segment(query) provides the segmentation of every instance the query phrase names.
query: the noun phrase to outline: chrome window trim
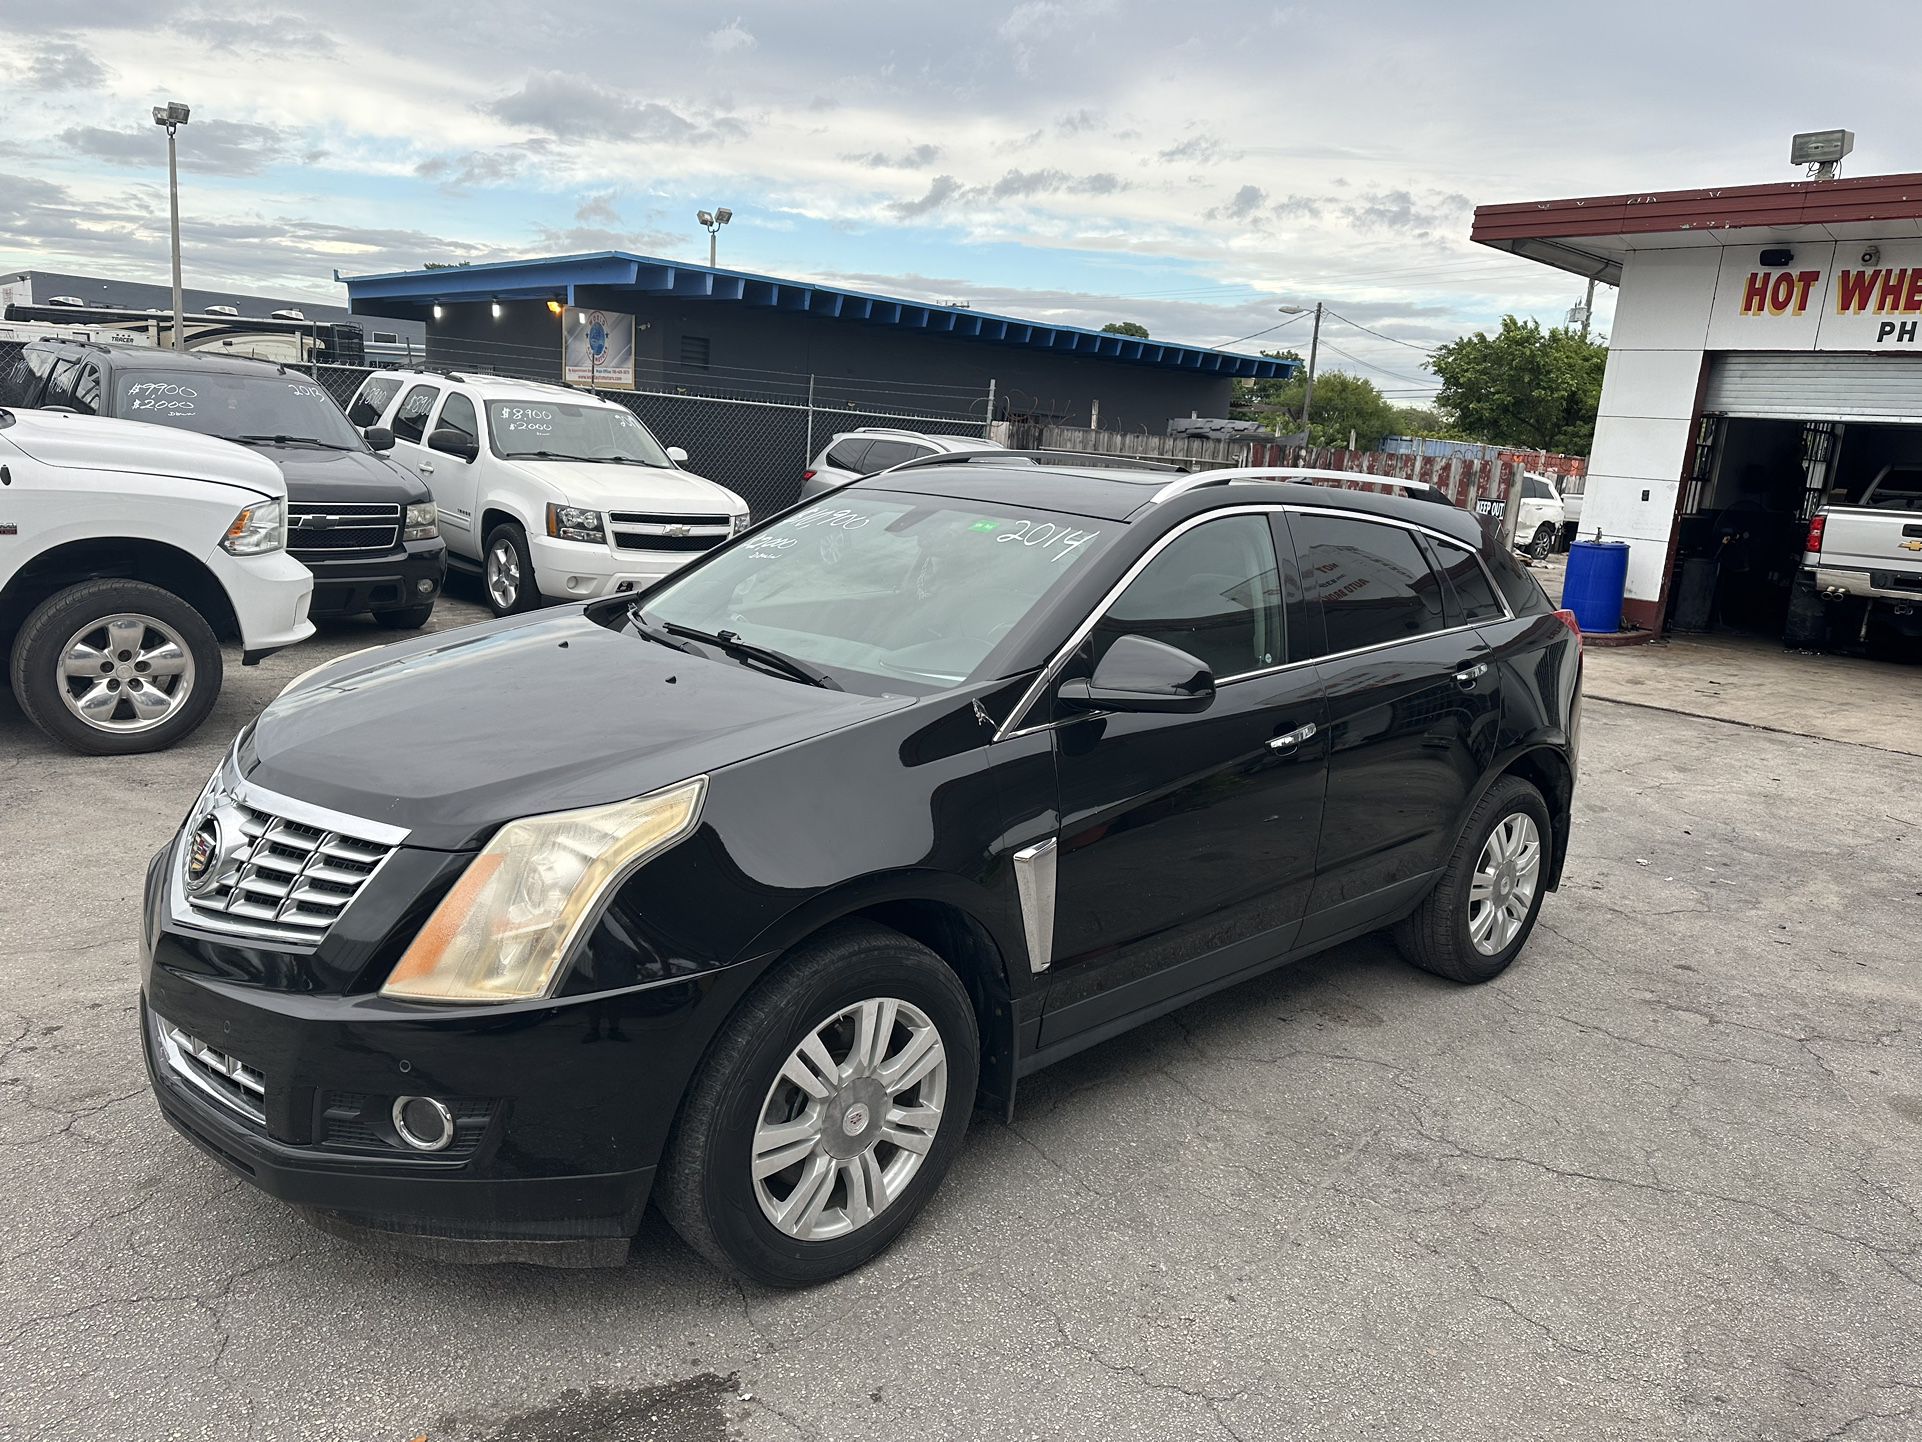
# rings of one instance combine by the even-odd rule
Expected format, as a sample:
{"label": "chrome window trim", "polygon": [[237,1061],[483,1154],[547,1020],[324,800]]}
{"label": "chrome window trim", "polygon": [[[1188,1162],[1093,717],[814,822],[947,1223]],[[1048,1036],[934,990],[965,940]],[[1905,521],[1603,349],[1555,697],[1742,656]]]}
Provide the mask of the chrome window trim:
{"label": "chrome window trim", "polygon": [[[1097,712],[1015,728],[1012,723],[1026,716],[1061,665],[1078,648],[1136,576],[1174,539],[1199,525],[1228,516],[1247,514],[1318,514],[1394,527],[1427,535],[1469,552],[1481,567],[1504,611],[1503,621],[1516,619],[1512,607],[1477,551],[1442,530],[1399,518],[1368,515],[1341,507],[1275,502],[1224,507],[1191,517],[1172,528],[1130,567],[1048,662],[1009,714],[1010,721],[997,729],[990,742],[1011,739],[1113,713]],[[1489,622],[1467,622],[1440,630],[1290,662],[1217,679],[1217,688],[1314,664],[1334,661],[1420,640],[1474,630]]]}
{"label": "chrome window trim", "polygon": [[1153,507],[1193,490],[1215,485],[1230,484],[1238,480],[1296,481],[1312,484],[1324,481],[1350,482],[1356,481],[1415,492],[1431,492],[1436,489],[1432,484],[1416,480],[1318,468],[1290,467],[1232,467],[1194,473],[1163,485],[1150,498],[1147,504]]}

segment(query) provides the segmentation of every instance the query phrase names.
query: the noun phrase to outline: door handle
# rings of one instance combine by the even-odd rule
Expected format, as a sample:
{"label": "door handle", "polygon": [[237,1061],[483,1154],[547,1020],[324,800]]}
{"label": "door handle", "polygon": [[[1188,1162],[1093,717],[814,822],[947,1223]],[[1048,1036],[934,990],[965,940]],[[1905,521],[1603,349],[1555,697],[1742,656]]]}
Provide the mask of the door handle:
{"label": "door handle", "polygon": [[1266,743],[1268,749],[1285,753],[1291,753],[1316,734],[1317,728],[1316,723],[1310,722],[1293,731],[1274,737]]}
{"label": "door handle", "polygon": [[1477,663],[1472,666],[1455,673],[1454,680],[1463,690],[1474,690],[1479,679],[1488,671],[1488,665],[1484,663]]}
{"label": "door handle", "polygon": [[421,473],[430,474],[434,471],[433,463],[421,462],[418,468]]}

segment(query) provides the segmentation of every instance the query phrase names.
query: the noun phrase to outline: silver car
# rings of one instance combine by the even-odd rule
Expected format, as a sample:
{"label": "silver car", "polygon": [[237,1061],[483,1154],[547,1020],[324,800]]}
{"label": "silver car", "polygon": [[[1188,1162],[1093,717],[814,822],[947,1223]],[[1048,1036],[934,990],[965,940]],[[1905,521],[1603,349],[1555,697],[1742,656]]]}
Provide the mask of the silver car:
{"label": "silver car", "polygon": [[938,435],[881,427],[866,427],[835,435],[804,473],[799,497],[802,501],[841,487],[856,479],[905,462],[936,454],[1005,449],[999,442],[968,436]]}

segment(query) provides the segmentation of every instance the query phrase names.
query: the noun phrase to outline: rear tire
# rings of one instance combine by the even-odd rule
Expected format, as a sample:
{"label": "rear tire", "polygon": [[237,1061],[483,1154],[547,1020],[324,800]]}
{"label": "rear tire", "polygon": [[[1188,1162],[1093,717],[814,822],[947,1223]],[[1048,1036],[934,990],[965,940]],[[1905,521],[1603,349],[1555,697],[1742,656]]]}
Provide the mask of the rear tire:
{"label": "rear tire", "polygon": [[1555,528],[1551,523],[1541,522],[1538,527],[1527,548],[1527,553],[1534,561],[1544,561],[1554,552]]}
{"label": "rear tire", "polygon": [[1461,983],[1479,983],[1495,978],[1515,959],[1531,934],[1543,900],[1553,842],[1550,813],[1539,791],[1527,780],[1511,775],[1500,778],[1477,805],[1434,889],[1419,907],[1394,928],[1394,940],[1406,959],[1422,969]]}
{"label": "rear tire", "polygon": [[1783,636],[1784,647],[1802,650],[1822,650],[1827,646],[1829,638],[1829,618],[1828,607],[1810,582],[1798,577],[1791,590]]}
{"label": "rear tire", "polygon": [[215,703],[223,680],[223,659],[211,627],[199,611],[175,593],[148,583],[121,578],[82,582],[50,596],[31,612],[14,641],[10,667],[12,688],[24,714],[48,737],[78,752],[99,755],[137,754],[169,748],[198,728]]}
{"label": "rear tire", "polygon": [[434,610],[434,602],[400,609],[378,611],[371,613],[376,623],[387,629],[402,631],[413,631],[425,626],[430,619]]}
{"label": "rear tire", "polygon": [[481,567],[484,598],[495,616],[506,616],[532,610],[540,604],[541,599],[525,534],[518,523],[504,522],[497,525],[488,533],[483,550]]}
{"label": "rear tire", "polygon": [[[871,923],[839,927],[799,947],[754,987],[721,1032],[687,1092],[662,1162],[654,1195],[657,1206],[691,1248],[726,1271],[768,1286],[793,1287],[820,1284],[863,1265],[893,1243],[931,1196],[960,1148],[974,1102],[980,1052],[974,1008],[961,979],[938,956],[897,932]],[[797,1067],[826,1094],[816,1097],[796,1081]],[[880,1038],[863,1046],[864,1030]]]}

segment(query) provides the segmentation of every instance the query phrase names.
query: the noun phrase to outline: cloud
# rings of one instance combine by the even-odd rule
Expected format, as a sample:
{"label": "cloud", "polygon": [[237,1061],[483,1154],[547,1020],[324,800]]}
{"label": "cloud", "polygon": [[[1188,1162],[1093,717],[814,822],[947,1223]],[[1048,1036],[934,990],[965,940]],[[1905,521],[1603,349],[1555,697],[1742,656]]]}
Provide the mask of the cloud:
{"label": "cloud", "polygon": [[1263,189],[1253,184],[1244,184],[1225,205],[1214,207],[1205,213],[1211,219],[1244,222],[1252,219],[1259,213],[1266,202],[1267,196]]}
{"label": "cloud", "polygon": [[1064,193],[1091,195],[1109,195],[1126,187],[1113,173],[1101,172],[1082,177],[1071,176],[1057,169],[1050,168],[1028,172],[1009,170],[986,191],[988,198],[997,200],[1045,194]]}
{"label": "cloud", "polygon": [[610,225],[617,224],[620,218],[613,204],[615,192],[611,190],[583,197],[575,210],[575,220],[581,224],[600,222]]}
{"label": "cloud", "polygon": [[902,219],[914,219],[941,209],[965,189],[953,175],[942,174],[934,178],[925,194],[918,199],[891,203],[887,208],[893,214]]}
{"label": "cloud", "polygon": [[1082,108],[1061,117],[1056,124],[1056,129],[1059,134],[1069,136],[1085,132],[1100,131],[1105,125],[1105,117],[1098,112],[1086,108]]}
{"label": "cloud", "polygon": [[614,228],[577,225],[569,228],[537,227],[534,243],[534,253],[553,255],[588,253],[611,250],[651,255],[668,255],[677,250],[685,251],[691,244],[686,235],[652,230],[623,230]]}
{"label": "cloud", "polygon": [[[215,119],[192,122],[180,132],[178,142],[179,167],[184,171],[229,176],[251,176],[295,154],[294,133],[272,125]],[[164,168],[166,156],[165,140],[159,128],[149,125],[123,129],[88,126],[67,128],[57,137],[68,149],[108,164],[146,168]]]}
{"label": "cloud", "polygon": [[1017,70],[1025,74],[1030,70],[1037,56],[1053,42],[1060,44],[1064,32],[1084,32],[1088,21],[1111,10],[1110,0],[1021,0],[1008,13],[997,28],[997,34],[1011,49]]}
{"label": "cloud", "polygon": [[457,155],[433,156],[415,165],[415,173],[423,178],[434,180],[449,191],[504,183],[519,177],[527,156],[512,150],[474,150]]}
{"label": "cloud", "polygon": [[330,57],[339,52],[339,44],[332,36],[298,22],[293,14],[245,17],[201,14],[184,17],[177,26],[182,32],[206,41],[212,51],[229,54],[248,53],[280,58],[296,54],[309,63],[317,58]]}
{"label": "cloud", "polygon": [[938,144],[922,143],[902,152],[891,154],[875,151],[842,155],[842,159],[870,168],[887,168],[918,169],[934,163],[944,153]]}
{"label": "cloud", "polygon": [[69,39],[56,38],[43,41],[37,45],[24,77],[25,88],[36,91],[51,91],[103,87],[110,75],[109,70],[77,43]]}
{"label": "cloud", "polygon": [[1407,189],[1365,191],[1343,206],[1343,216],[1356,228],[1366,230],[1421,231],[1436,229],[1473,208],[1467,197],[1458,193],[1428,193],[1420,198]]}
{"label": "cloud", "polygon": [[1211,163],[1222,158],[1224,154],[1222,144],[1215,138],[1204,133],[1195,135],[1162,150],[1158,154],[1158,158],[1165,162]]}
{"label": "cloud", "polygon": [[743,26],[738,16],[727,25],[707,33],[703,42],[707,49],[718,55],[726,55],[741,50],[753,48],[757,43],[756,37]]}
{"label": "cloud", "polygon": [[1318,219],[1321,214],[1321,204],[1312,197],[1296,194],[1291,194],[1272,207],[1272,214],[1278,219]]}
{"label": "cloud", "polygon": [[563,140],[603,140],[699,144],[746,137],[748,127],[735,117],[724,116],[699,124],[664,103],[641,99],[630,93],[564,72],[547,71],[531,74],[521,89],[482,106],[483,111],[509,124],[524,126]]}

